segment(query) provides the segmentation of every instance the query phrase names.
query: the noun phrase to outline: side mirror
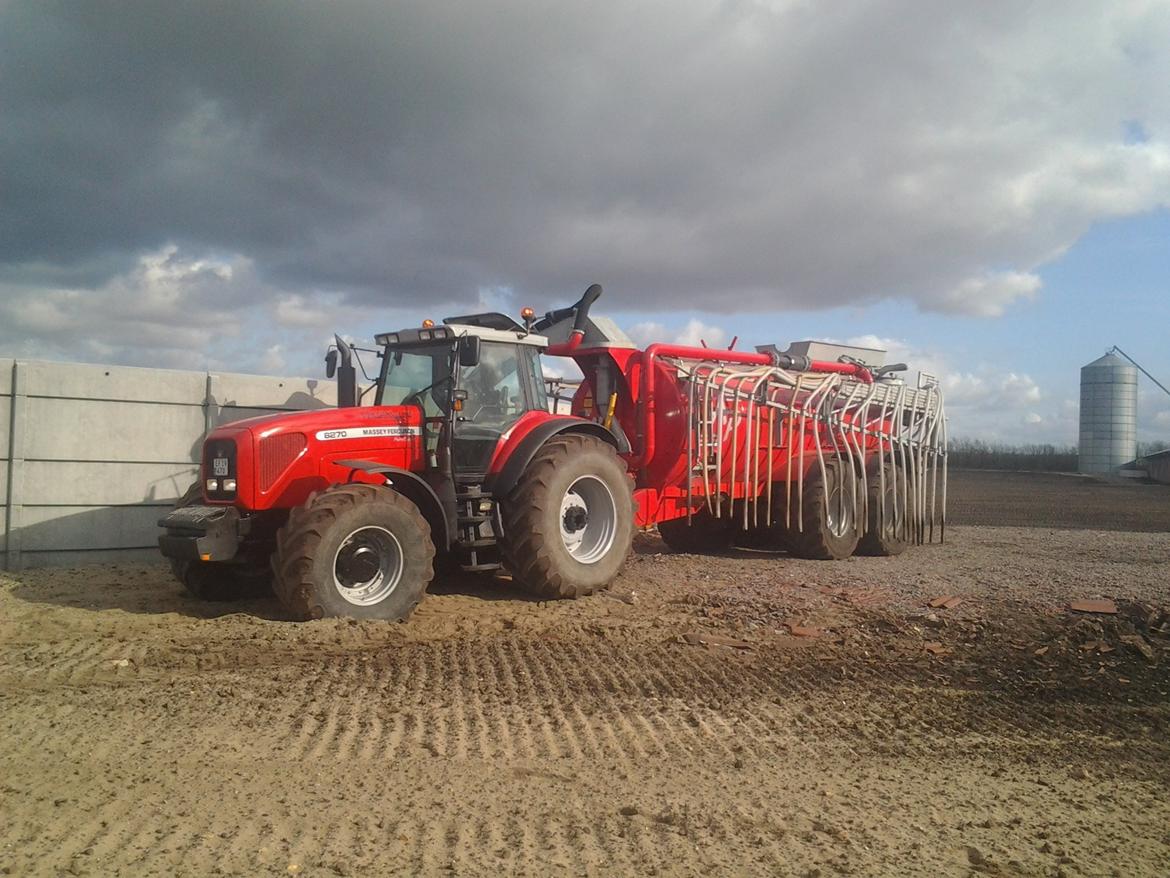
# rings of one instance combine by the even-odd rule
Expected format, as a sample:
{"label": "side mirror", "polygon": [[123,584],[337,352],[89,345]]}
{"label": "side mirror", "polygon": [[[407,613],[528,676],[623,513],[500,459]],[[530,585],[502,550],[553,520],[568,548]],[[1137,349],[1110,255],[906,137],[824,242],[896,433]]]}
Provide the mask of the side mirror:
{"label": "side mirror", "polygon": [[338,356],[338,352],[336,348],[330,348],[325,356],[326,374],[326,378],[334,378],[336,371]]}
{"label": "side mirror", "polygon": [[465,336],[460,338],[458,347],[459,365],[463,367],[473,367],[478,365],[480,361],[480,355],[481,339],[477,336]]}

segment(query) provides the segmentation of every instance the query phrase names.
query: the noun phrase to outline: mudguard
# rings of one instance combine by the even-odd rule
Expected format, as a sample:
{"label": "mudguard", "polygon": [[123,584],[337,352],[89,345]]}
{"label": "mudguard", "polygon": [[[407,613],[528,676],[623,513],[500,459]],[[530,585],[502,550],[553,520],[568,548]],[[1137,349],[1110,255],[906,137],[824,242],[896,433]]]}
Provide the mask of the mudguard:
{"label": "mudguard", "polygon": [[511,492],[532,460],[544,444],[555,436],[565,434],[577,434],[593,436],[602,439],[615,448],[619,454],[627,454],[630,450],[628,442],[623,441],[599,424],[576,418],[563,417],[551,419],[533,428],[519,443],[504,464],[497,472],[489,474],[484,486],[494,497],[501,498]]}
{"label": "mudguard", "polygon": [[451,546],[451,539],[457,528],[454,497],[450,497],[451,503],[444,504],[434,489],[417,474],[401,468],[372,461],[347,459],[334,461],[334,465],[347,468],[353,471],[358,471],[385,476],[395,490],[415,503],[431,528],[433,541],[437,549],[446,550]]}

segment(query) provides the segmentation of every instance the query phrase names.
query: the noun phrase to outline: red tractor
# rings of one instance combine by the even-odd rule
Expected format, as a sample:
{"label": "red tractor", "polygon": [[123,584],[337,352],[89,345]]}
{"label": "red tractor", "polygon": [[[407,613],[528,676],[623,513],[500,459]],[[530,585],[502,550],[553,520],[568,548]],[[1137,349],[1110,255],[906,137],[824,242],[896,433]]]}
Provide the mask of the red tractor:
{"label": "red tractor", "polygon": [[[380,367],[372,405],[360,405],[350,348],[341,340],[327,361],[332,374],[338,357],[339,408],[262,417],[233,423],[209,433],[203,445],[201,479],[163,520],[160,546],[180,581],[196,598],[228,599],[269,585],[293,616],[405,619],[424,596],[436,565],[472,571],[508,570],[518,586],[542,598],[573,598],[604,588],[616,577],[629,551],[635,527],[657,525],[667,544],[680,549],[721,548],[743,539],[809,557],[838,558],[860,551],[893,554],[942,530],[945,498],[945,428],[937,386],[909,389],[887,368],[836,347],[837,361],[815,360],[803,349],[762,348],[755,353],[657,345],[640,352],[609,320],[589,316],[602,288],[594,284],[576,304],[536,319],[527,308],[521,324],[500,313],[466,315],[378,336]],[[540,354],[573,357],[584,375],[568,415],[551,412]]]}

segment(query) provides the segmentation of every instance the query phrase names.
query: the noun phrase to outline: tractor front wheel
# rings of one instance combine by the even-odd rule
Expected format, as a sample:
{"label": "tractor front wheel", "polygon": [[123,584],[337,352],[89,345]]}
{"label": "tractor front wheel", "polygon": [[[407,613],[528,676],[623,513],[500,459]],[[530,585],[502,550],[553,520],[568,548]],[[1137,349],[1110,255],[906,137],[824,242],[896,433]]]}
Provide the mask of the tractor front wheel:
{"label": "tractor front wheel", "polygon": [[863,494],[847,462],[840,459],[824,460],[823,471],[820,463],[814,463],[804,480],[802,500],[798,501],[794,492],[792,503],[799,503],[799,526],[795,522],[789,531],[788,545],[790,553],[801,558],[823,560],[837,560],[849,557],[857,549],[859,538],[858,517]]}
{"label": "tractor front wheel", "polygon": [[517,585],[534,595],[549,599],[581,597],[606,588],[619,572],[631,546],[633,534],[633,494],[626,470],[612,446],[600,439],[579,434],[552,438],[539,450],[515,488],[503,502],[504,532],[501,541],[502,554]]}
{"label": "tractor front wheel", "polygon": [[304,505],[292,511],[286,524],[278,533],[273,563],[278,598],[295,618],[305,620],[326,617],[345,617],[401,621],[407,618],[424,596],[433,575],[434,548],[427,523],[415,505],[392,488],[361,483],[334,485],[312,495]]}

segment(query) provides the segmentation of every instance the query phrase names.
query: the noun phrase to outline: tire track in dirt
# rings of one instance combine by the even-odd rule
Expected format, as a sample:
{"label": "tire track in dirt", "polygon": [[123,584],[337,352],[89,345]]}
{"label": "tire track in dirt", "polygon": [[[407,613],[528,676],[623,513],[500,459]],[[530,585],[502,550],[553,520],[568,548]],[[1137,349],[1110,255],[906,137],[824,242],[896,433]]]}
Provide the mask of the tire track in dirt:
{"label": "tire track in dirt", "polygon": [[[187,745],[191,757],[212,756],[222,741],[234,741],[244,755],[276,752],[295,761],[394,760],[420,750],[445,759],[603,759],[622,764],[703,753],[722,761],[783,750],[810,759],[830,748],[854,754],[910,755],[925,748],[924,737],[946,734],[948,750],[980,753],[1010,743],[1040,752],[1052,747],[1035,729],[1049,729],[1049,738],[1063,738],[1060,701],[1031,703],[1009,693],[913,685],[906,678],[922,669],[896,669],[881,676],[854,674],[840,680],[825,666],[776,665],[765,655],[753,662],[668,645],[635,652],[591,639],[528,643],[515,639],[413,645],[377,653],[328,656],[275,670],[266,680],[253,673],[229,672],[191,675],[198,692],[247,685],[256,698],[224,697],[218,713],[202,718],[202,733]],[[148,677],[101,680],[98,689],[55,708],[57,729],[14,732],[9,756],[18,760],[42,749],[65,754],[82,750],[103,761],[130,740],[164,740],[187,706]],[[1138,704],[1119,714],[1105,704],[1078,706],[1076,736],[1095,747],[1115,746],[1120,733],[1140,753],[1141,731],[1152,717]],[[101,734],[79,733],[75,715],[108,687],[126,707],[103,720]],[[72,663],[109,653],[92,646],[70,653]],[[245,716],[258,727],[254,739],[238,741]],[[917,703],[916,711],[890,711],[890,703]]]}

